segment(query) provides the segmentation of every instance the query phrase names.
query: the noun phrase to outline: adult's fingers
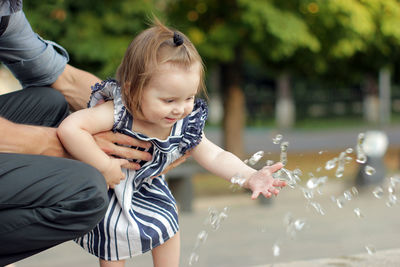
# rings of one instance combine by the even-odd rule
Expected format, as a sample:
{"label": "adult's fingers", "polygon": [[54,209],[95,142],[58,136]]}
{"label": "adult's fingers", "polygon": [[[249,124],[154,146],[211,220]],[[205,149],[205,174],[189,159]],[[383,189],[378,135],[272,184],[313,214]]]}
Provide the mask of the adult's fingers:
{"label": "adult's fingers", "polygon": [[145,148],[149,148],[151,145],[149,142],[145,142],[120,133],[114,133],[110,131],[94,134],[94,138],[99,147],[108,155],[114,155],[122,158],[142,160],[146,161],[151,160],[151,154],[147,152],[142,151],[128,147],[126,146],[133,146]]}

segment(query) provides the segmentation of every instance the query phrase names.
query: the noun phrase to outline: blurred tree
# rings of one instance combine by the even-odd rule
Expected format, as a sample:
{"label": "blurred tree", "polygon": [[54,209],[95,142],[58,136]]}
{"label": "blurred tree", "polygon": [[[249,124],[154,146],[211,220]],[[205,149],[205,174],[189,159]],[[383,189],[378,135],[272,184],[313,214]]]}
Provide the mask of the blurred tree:
{"label": "blurred tree", "polygon": [[164,8],[163,1],[139,0],[126,0],[114,1],[108,0],[96,1],[92,0],[86,1],[62,0],[44,0],[40,1],[24,1],[24,10],[34,30],[38,32],[43,38],[53,40],[59,43],[67,49],[71,57],[71,64],[91,72],[102,78],[113,77],[118,66],[129,44],[138,32],[146,28],[151,19],[153,14],[159,17],[163,18],[163,12],[159,12]]}
{"label": "blurred tree", "polygon": [[382,77],[387,77],[387,71],[381,71],[393,68],[393,63],[399,58],[400,30],[396,25],[400,22],[400,1],[396,0],[337,0],[333,1],[317,0],[301,1],[300,11],[315,36],[320,40],[322,48],[318,54],[312,58],[320,68],[318,73],[322,79],[342,84],[362,84],[365,95],[364,100],[364,115],[369,122],[377,122],[379,118],[378,80],[378,72],[383,73]]}
{"label": "blurred tree", "polygon": [[171,1],[167,9],[170,19],[181,27],[185,27],[190,37],[206,61],[210,65],[217,62],[220,70],[221,89],[224,102],[224,117],[223,121],[225,148],[238,155],[244,155],[242,133],[245,123],[245,101],[243,91],[243,68],[244,62],[251,62],[264,66],[270,66],[271,61],[275,64],[279,89],[279,107],[284,107],[280,120],[285,126],[290,117],[294,117],[293,113],[286,116],[288,109],[294,107],[290,97],[289,76],[287,72],[292,69],[293,60],[297,52],[302,49],[309,51],[319,50],[318,40],[310,34],[307,26],[297,14],[298,10],[281,5],[279,1],[258,0],[218,1],[205,0],[201,1],[187,0]]}

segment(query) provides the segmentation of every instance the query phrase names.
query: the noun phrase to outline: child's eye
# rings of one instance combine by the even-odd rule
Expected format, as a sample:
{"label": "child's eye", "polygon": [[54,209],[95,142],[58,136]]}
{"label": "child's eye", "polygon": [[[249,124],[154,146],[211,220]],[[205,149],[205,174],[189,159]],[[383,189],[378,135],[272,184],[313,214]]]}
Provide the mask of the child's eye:
{"label": "child's eye", "polygon": [[187,98],[187,100],[193,100],[194,98],[194,96],[190,96],[192,97]]}
{"label": "child's eye", "polygon": [[167,103],[171,103],[175,100],[171,99],[164,99],[164,102]]}

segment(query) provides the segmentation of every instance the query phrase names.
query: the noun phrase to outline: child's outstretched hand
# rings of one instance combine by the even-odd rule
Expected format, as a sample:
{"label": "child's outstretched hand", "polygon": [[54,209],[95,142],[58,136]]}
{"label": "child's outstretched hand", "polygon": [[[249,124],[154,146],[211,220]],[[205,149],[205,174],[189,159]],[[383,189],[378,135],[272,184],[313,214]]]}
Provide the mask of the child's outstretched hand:
{"label": "child's outstretched hand", "polygon": [[279,187],[286,186],[286,182],[272,177],[272,173],[277,171],[283,167],[283,164],[280,162],[270,166],[266,166],[256,172],[250,176],[244,184],[244,187],[252,190],[252,194],[251,198],[256,199],[260,193],[269,199],[272,195],[277,195],[279,192]]}
{"label": "child's outstretched hand", "polygon": [[122,172],[121,167],[122,167],[129,164],[129,161],[125,159],[115,158],[110,158],[109,164],[102,171],[102,173],[105,178],[107,184],[109,188],[113,188],[118,184],[119,184],[121,180],[125,179],[125,174]]}

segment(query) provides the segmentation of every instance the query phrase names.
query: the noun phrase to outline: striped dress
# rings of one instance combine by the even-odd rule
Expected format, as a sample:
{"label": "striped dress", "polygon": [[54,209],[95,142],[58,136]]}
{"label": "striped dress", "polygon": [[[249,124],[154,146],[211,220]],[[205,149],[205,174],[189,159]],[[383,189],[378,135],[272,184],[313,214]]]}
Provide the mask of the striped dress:
{"label": "striped dress", "polygon": [[142,166],[138,171],[123,169],[127,178],[114,188],[109,190],[110,203],[104,219],[90,232],[74,241],[90,253],[104,260],[120,260],[132,257],[146,252],[162,244],[177,233],[179,229],[176,202],[169,189],[164,176],[160,174],[165,168],[199,143],[207,116],[207,105],[202,99],[196,99],[192,113],[185,118],[175,123],[168,138],[162,141],[156,138],[150,138],[142,134],[132,131],[133,118],[124,106],[121,96],[120,87],[116,81],[110,79],[94,86],[91,98],[88,105],[90,107],[95,106],[98,102],[103,100],[107,101],[112,99],[114,103],[114,123],[113,130],[143,140],[151,142],[153,146],[148,150],[152,155],[152,161],[138,163]]}

